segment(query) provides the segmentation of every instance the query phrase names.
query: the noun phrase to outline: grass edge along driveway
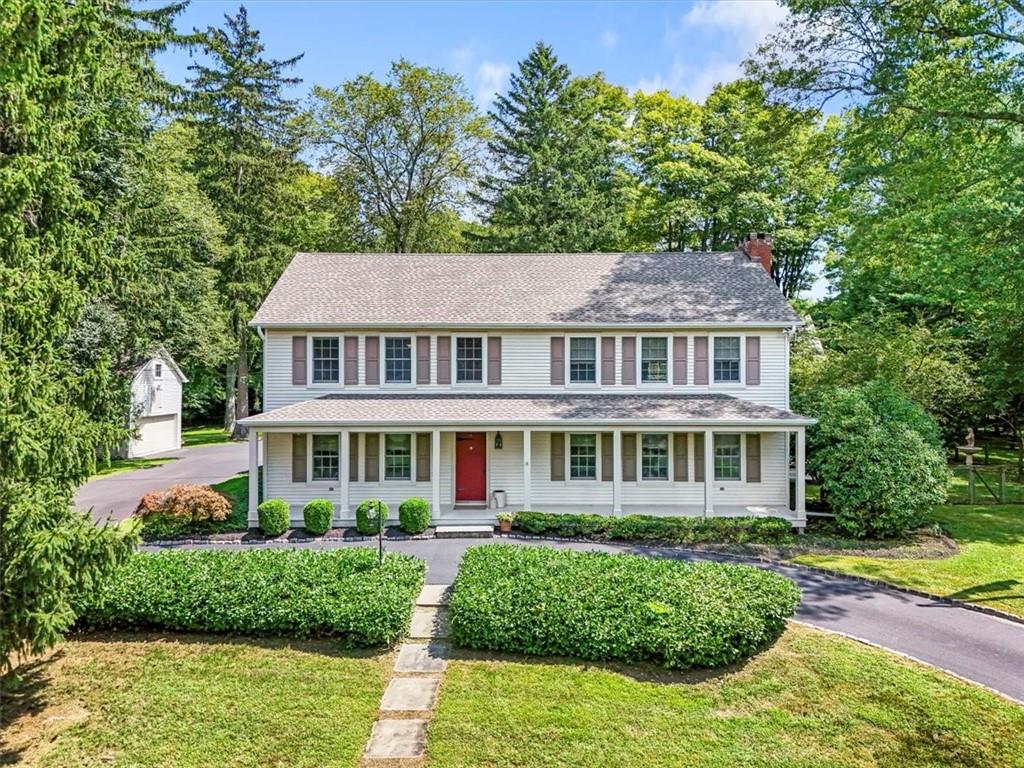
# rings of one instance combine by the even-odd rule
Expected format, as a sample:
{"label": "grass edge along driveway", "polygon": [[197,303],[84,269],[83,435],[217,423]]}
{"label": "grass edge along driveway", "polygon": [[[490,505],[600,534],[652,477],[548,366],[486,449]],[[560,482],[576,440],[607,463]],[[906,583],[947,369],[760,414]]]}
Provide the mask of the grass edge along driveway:
{"label": "grass edge along driveway", "polygon": [[835,555],[804,555],[793,558],[793,562],[822,567],[845,573],[878,579],[890,583],[997,609],[1019,616],[1024,616],[1024,505],[949,505],[935,508],[928,521],[938,523],[959,545],[960,553],[946,559],[901,559]]}
{"label": "grass edge along driveway", "polygon": [[594,768],[613,765],[673,768],[680,766],[838,766],[844,768],[913,766],[999,768],[1024,765],[1024,708],[941,672],[834,635],[793,624],[773,647],[742,665],[715,672],[672,673],[653,667],[633,667],[503,655],[488,659],[461,658],[450,663],[428,739],[428,765],[442,768],[489,766]]}

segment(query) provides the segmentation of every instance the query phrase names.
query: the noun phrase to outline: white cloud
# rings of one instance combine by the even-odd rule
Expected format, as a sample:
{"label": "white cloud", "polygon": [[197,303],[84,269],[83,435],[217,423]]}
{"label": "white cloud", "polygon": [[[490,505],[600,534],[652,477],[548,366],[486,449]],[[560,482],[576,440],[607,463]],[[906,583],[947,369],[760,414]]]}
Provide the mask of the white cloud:
{"label": "white cloud", "polygon": [[509,65],[503,62],[496,62],[484,59],[477,68],[475,75],[475,96],[481,109],[487,109],[492,104],[497,93],[503,90],[511,69]]}
{"label": "white cloud", "polygon": [[722,0],[718,2],[710,2],[703,0],[694,5],[682,18],[681,23],[683,27],[707,27],[730,30],[744,34],[753,34],[760,38],[772,31],[786,16],[789,11],[772,0]]}
{"label": "white cloud", "polygon": [[714,62],[696,67],[687,64],[680,56],[676,55],[667,73],[641,79],[634,85],[633,90],[651,93],[661,90],[667,90],[673,94],[684,95],[696,102],[702,102],[713,89],[716,84],[730,82],[742,76],[742,68],[740,62]]}
{"label": "white cloud", "polygon": [[601,45],[607,50],[612,51],[617,48],[619,41],[619,33],[615,30],[611,28],[606,28],[603,32],[600,38]]}

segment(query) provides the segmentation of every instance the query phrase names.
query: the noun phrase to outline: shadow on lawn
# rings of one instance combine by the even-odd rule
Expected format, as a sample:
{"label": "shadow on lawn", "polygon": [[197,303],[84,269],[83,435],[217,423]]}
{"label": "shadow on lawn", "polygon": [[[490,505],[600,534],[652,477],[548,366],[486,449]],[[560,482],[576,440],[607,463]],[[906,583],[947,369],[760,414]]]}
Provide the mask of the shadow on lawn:
{"label": "shadow on lawn", "polygon": [[962,545],[972,543],[986,543],[1004,546],[1024,545],[1024,505],[950,505],[935,511],[934,519]]}
{"label": "shadow on lawn", "polygon": [[[52,664],[63,658],[64,652],[61,648],[40,657],[21,664],[14,672],[0,678],[0,698],[4,704],[0,708],[0,733],[10,737],[14,725],[23,719],[41,715],[47,707],[48,702],[46,693],[49,681],[48,671]],[[0,765],[20,764],[25,756],[27,745],[12,743],[3,737],[0,741]]]}
{"label": "shadow on lawn", "polygon": [[[966,588],[948,595],[949,598],[971,602],[983,602],[997,600],[1019,600],[1024,599],[1024,594],[1007,594],[1016,587],[1021,586],[1021,581],[1014,579],[1004,579]],[[1003,594],[990,594],[988,593],[1005,593]]]}

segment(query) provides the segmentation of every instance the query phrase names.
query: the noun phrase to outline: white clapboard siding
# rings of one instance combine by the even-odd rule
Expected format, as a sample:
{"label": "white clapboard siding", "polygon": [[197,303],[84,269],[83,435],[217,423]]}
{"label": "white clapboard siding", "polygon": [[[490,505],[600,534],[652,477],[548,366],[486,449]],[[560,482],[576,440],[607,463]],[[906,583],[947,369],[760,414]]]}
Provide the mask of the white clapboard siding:
{"label": "white clapboard siding", "polygon": [[[695,394],[721,393],[763,404],[783,408],[787,406],[787,346],[784,334],[778,329],[765,329],[756,333],[760,338],[760,385],[747,386],[743,383],[694,386],[693,336],[736,335],[741,337],[741,358],[745,347],[742,338],[755,333],[750,331],[732,333],[686,329],[667,329],[650,335],[686,336],[688,340],[687,381],[658,385],[648,384],[624,385],[606,382],[596,385],[550,385],[550,332],[494,330],[472,332],[479,336],[497,335],[502,337],[502,383],[498,385],[453,383],[445,385],[437,385],[437,335],[458,336],[448,331],[426,329],[410,335],[431,335],[431,381],[430,385],[402,384],[359,385],[321,384],[291,385],[292,331],[267,330],[264,346],[264,409],[270,410],[328,394],[347,391],[400,393],[407,392],[555,393],[607,392],[612,393],[662,393],[667,392]],[[343,336],[354,335],[359,337],[358,369],[360,382],[365,381],[365,332],[334,330],[322,332],[303,330],[293,333],[307,336],[334,335],[340,338],[342,380],[344,367]],[[616,337],[616,379],[621,380],[622,332],[603,333],[591,329],[583,335]],[[672,368],[672,351],[670,343],[668,368]],[[713,341],[709,346],[709,359],[713,354]],[[395,335],[381,332],[377,336]],[[713,369],[713,360],[709,360],[709,368]],[[456,354],[453,340],[452,357]],[[641,351],[638,343],[637,359]]]}

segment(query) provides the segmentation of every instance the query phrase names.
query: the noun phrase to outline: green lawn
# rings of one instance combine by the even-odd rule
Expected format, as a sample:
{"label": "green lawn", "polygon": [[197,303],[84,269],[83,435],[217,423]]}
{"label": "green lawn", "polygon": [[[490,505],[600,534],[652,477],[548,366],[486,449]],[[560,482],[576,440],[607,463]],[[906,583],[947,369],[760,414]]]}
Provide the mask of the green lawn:
{"label": "green lawn", "polygon": [[821,566],[849,573],[881,579],[891,583],[923,590],[940,595],[977,603],[1024,616],[1024,505],[982,505],[976,506],[954,505],[938,507],[929,518],[959,543],[960,553],[945,559],[898,559],[828,555],[803,555],[793,559],[797,562]]}
{"label": "green lawn", "polygon": [[428,741],[429,765],[444,768],[514,766],[518,768],[641,766],[645,768],[777,766],[782,767],[902,768],[909,767],[999,768],[1024,765],[1024,710],[983,690],[882,651],[803,627],[793,625],[774,647],[742,666],[716,674],[673,675],[651,668],[630,668],[506,657],[500,661],[456,660],[450,665]]}
{"label": "green lawn", "polygon": [[100,765],[181,768],[216,766],[355,766],[365,745],[390,668],[390,655],[339,651],[331,642],[228,640],[200,636],[110,635],[66,642],[55,655],[22,671],[25,678],[21,695],[5,696],[0,762],[69,768]]}
{"label": "green lawn", "polygon": [[216,426],[203,426],[199,427],[187,427],[182,430],[182,437],[183,447],[192,447],[215,444],[225,443],[230,441],[230,435],[222,427]]}
{"label": "green lawn", "polygon": [[160,466],[176,459],[173,457],[151,458],[142,457],[138,458],[117,458],[105,463],[98,464],[96,473],[91,476],[90,480],[121,473]]}

